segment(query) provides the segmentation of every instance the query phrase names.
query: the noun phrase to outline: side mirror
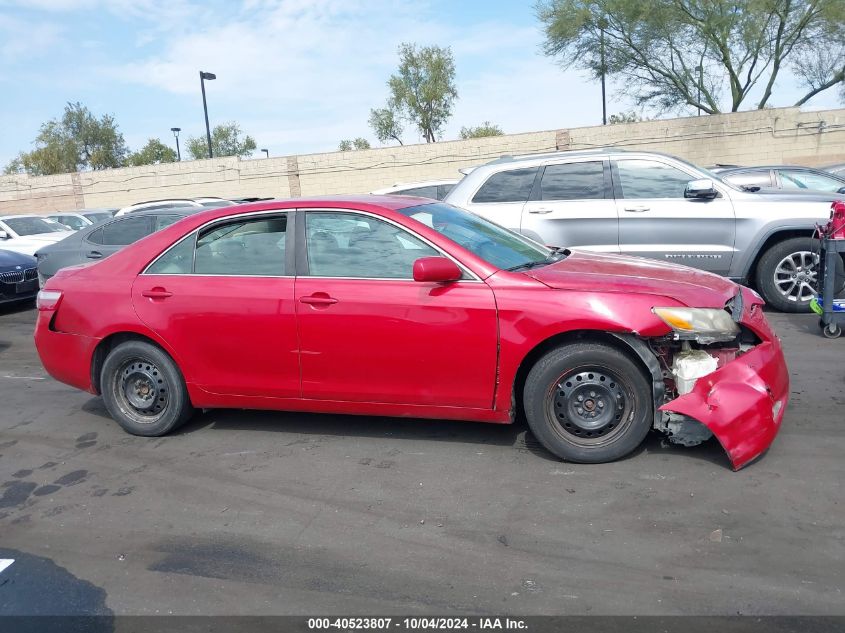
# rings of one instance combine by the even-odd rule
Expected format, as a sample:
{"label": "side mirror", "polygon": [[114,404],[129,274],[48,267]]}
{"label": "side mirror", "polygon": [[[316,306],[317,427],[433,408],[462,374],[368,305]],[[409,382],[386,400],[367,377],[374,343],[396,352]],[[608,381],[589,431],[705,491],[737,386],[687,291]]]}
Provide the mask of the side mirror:
{"label": "side mirror", "polygon": [[416,260],[413,265],[413,277],[416,282],[430,282],[443,283],[456,281],[462,278],[462,271],[453,261],[445,257],[424,257]]}
{"label": "side mirror", "polygon": [[841,194],[845,194],[845,186],[844,186],[839,189],[838,189],[837,193]]}
{"label": "side mirror", "polygon": [[718,194],[713,181],[705,178],[706,179],[698,179],[688,182],[684,194],[684,198],[703,199],[710,199],[715,198]]}
{"label": "side mirror", "polygon": [[6,231],[2,230],[0,230],[0,239],[5,240],[10,238],[8,237],[10,237]]}

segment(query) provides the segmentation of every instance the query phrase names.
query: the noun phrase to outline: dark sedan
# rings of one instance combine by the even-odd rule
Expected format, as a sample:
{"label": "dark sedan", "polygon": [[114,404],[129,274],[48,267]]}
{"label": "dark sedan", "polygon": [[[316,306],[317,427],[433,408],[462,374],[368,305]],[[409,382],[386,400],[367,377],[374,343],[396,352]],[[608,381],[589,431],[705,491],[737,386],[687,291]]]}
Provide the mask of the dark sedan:
{"label": "dark sedan", "polygon": [[5,303],[30,300],[35,298],[39,289],[36,268],[36,259],[31,256],[7,250],[0,250],[0,303]]}
{"label": "dark sedan", "polygon": [[195,207],[171,207],[139,212],[124,216],[114,218],[110,221],[86,227],[61,241],[42,248],[36,253],[38,276],[42,284],[59,270],[66,267],[102,259],[150,234],[155,232],[193,213],[204,210],[202,206]]}

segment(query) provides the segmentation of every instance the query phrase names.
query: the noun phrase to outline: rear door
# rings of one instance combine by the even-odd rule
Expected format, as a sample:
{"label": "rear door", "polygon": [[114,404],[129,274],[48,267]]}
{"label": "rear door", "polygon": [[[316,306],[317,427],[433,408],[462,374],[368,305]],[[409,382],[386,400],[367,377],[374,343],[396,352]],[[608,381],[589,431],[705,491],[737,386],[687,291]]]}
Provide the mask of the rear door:
{"label": "rear door", "polygon": [[724,275],[729,273],[734,250],[735,230],[735,216],[731,200],[721,192],[713,199],[687,199],[683,195],[689,181],[700,178],[700,174],[662,157],[650,158],[619,158],[611,161],[619,224],[619,244],[621,252],[655,259],[683,264]]}
{"label": "rear door", "polygon": [[274,212],[224,219],[190,235],[164,253],[137,278],[133,286],[133,303],[139,317],[173,349],[188,381],[216,394],[287,398],[300,396],[298,345],[293,297],[294,283],[292,249],[288,249],[290,220],[287,212]]}
{"label": "rear door", "polygon": [[526,234],[537,233],[546,245],[562,247],[575,247],[604,252],[619,252],[618,237],[619,221],[613,197],[609,161],[592,159],[548,165],[542,168],[529,200],[523,207],[521,227]]}
{"label": "rear door", "polygon": [[[517,232],[521,232],[522,211],[531,194],[540,168],[534,167],[517,168],[504,170],[491,174],[466,202],[462,202],[461,206],[502,226]],[[523,232],[533,239],[542,239],[535,233]]]}

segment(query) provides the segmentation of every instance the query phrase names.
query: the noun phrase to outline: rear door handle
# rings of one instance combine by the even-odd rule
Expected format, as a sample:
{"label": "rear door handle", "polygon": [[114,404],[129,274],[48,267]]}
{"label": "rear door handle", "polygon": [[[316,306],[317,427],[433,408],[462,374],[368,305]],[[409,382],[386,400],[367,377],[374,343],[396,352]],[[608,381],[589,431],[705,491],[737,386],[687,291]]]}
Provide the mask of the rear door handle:
{"label": "rear door handle", "polygon": [[650,211],[650,208],[645,206],[633,206],[629,207],[625,207],[623,211],[634,213],[640,213]]}
{"label": "rear door handle", "polygon": [[553,212],[553,209],[549,208],[537,208],[533,209],[529,209],[528,213],[533,214],[548,214]]}
{"label": "rear door handle", "polygon": [[153,299],[164,299],[172,296],[173,293],[165,290],[164,288],[157,287],[149,290],[142,291],[142,296],[147,297]]}
{"label": "rear door handle", "polygon": [[311,305],[326,306],[336,304],[338,300],[323,293],[309,296],[303,296],[298,300],[302,303]]}
{"label": "rear door handle", "polygon": [[89,251],[87,254],[87,258],[94,259],[99,259],[103,257],[102,253],[98,251]]}

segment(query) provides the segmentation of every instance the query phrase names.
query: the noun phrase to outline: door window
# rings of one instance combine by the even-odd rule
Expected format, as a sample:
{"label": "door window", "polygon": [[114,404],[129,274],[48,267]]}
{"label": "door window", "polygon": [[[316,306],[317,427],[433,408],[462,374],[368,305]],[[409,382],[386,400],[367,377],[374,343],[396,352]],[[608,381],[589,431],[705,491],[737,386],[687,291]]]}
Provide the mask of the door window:
{"label": "door window", "polygon": [[286,275],[285,264],[285,246],[287,222],[287,215],[276,217],[235,221],[212,227],[198,235],[194,265],[194,274],[250,276],[282,276]]}
{"label": "door window", "polygon": [[684,193],[687,185],[694,177],[676,168],[657,161],[628,159],[616,161],[623,198],[630,199],[677,198],[684,198]]}
{"label": "door window", "polygon": [[90,224],[81,218],[74,216],[56,216],[53,219],[57,220],[61,224],[73,230],[79,230]]}
{"label": "door window", "polygon": [[151,218],[148,216],[136,216],[111,222],[103,227],[99,243],[106,245],[122,246],[131,244],[150,234],[151,230]]}
{"label": "door window", "polygon": [[533,167],[500,172],[493,175],[485,182],[472,199],[472,203],[488,203],[521,202],[527,201],[532,189],[537,172],[539,168]]}
{"label": "door window", "polygon": [[287,275],[285,262],[287,215],[277,217],[232,221],[210,227],[196,235],[190,235],[172,247],[147,268],[146,274],[190,274],[236,276],[283,276]]}
{"label": "door window", "polygon": [[799,170],[779,170],[783,189],[800,189],[815,190],[829,192],[836,192],[841,188],[845,187],[845,184],[833,178],[811,172]]}
{"label": "door window", "polygon": [[356,278],[413,279],[413,262],[421,257],[438,256],[439,252],[408,232],[390,223],[364,215],[349,213],[309,212],[306,216],[306,248],[310,275],[323,277]]}
{"label": "door window", "polygon": [[540,185],[540,199],[545,200],[568,200],[601,199],[605,198],[604,183],[604,171],[602,162],[580,162],[565,164],[549,165],[545,168]]}

